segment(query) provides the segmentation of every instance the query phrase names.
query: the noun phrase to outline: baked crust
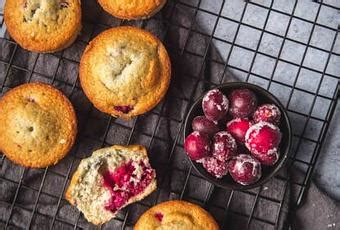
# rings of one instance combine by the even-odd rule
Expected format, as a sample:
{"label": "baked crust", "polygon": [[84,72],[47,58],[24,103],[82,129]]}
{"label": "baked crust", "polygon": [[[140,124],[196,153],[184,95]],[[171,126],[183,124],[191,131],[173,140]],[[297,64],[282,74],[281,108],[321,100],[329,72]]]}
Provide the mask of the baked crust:
{"label": "baked crust", "polygon": [[72,44],[76,39],[81,29],[81,7],[80,0],[9,0],[11,1],[6,1],[4,9],[4,19],[7,26],[7,30],[11,36],[19,45],[25,49],[36,52],[47,53],[56,52],[66,48]]}
{"label": "baked crust", "polygon": [[134,230],[141,230],[166,229],[178,229],[180,228],[175,227],[180,227],[184,230],[188,229],[195,230],[218,230],[219,226],[211,215],[206,211],[202,208],[197,205],[184,201],[176,200],[161,203],[153,207],[148,210],[142,215],[134,226]]}
{"label": "baked crust", "polygon": [[152,16],[162,9],[166,2],[166,0],[146,0],[142,1],[136,0],[98,0],[99,4],[103,7],[103,9],[112,15],[118,18],[131,20],[134,19],[144,19],[148,18]]}
{"label": "baked crust", "polygon": [[[103,154],[107,151],[114,150],[122,150],[136,153],[141,154],[143,158],[148,159],[147,151],[145,147],[141,145],[131,145],[127,146],[117,145],[113,145],[113,146],[98,150],[93,153],[91,157],[87,158],[88,159],[95,156],[99,156]],[[80,182],[81,177],[85,171],[80,165],[75,172],[72,177],[69,185],[65,193],[65,199],[69,201],[73,205],[77,206],[75,197],[73,197],[72,193]],[[154,191],[157,187],[156,182],[156,178],[154,178],[149,185],[145,188],[143,192],[136,196],[132,198],[124,205],[120,209],[125,207],[132,203],[139,201],[143,199]],[[112,215],[106,215],[106,218],[103,218],[104,214],[102,212],[101,219],[97,218],[90,218],[86,216],[84,217],[90,222],[96,225],[104,224],[111,219],[115,217],[115,216],[119,210],[114,213],[110,212]]]}
{"label": "baked crust", "polygon": [[49,85],[41,83],[27,83],[19,86],[7,92],[0,100],[0,150],[12,161],[23,166],[37,168],[41,168],[55,164],[63,158],[69,152],[75,141],[77,130],[77,121],[75,112],[71,103],[60,91]]}
{"label": "baked crust", "polygon": [[[81,59],[80,66],[80,83],[86,95],[98,110],[119,118],[130,119],[135,116],[142,114],[150,110],[160,102],[166,93],[169,86],[171,73],[170,59],[165,48],[159,39],[147,31],[135,27],[126,26],[109,29],[103,32],[93,39],[86,48]],[[115,106],[131,106],[132,109],[127,112],[118,111]]]}

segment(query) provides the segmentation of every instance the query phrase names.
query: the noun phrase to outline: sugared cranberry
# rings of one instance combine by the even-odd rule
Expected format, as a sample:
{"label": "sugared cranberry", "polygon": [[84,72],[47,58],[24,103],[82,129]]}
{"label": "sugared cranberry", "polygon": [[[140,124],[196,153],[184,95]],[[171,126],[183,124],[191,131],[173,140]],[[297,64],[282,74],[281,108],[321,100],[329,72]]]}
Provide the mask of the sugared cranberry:
{"label": "sugared cranberry", "polygon": [[226,175],[227,175],[228,171],[228,166],[227,162],[223,161],[219,161],[219,160],[213,157],[207,157],[209,158],[205,158],[202,162],[203,167],[212,175],[217,178],[221,178]]}
{"label": "sugared cranberry", "polygon": [[236,118],[227,123],[227,130],[238,142],[243,143],[245,142],[245,134],[252,124],[253,123],[246,118]]}
{"label": "sugared cranberry", "polygon": [[263,121],[275,124],[276,125],[278,125],[280,123],[281,113],[279,109],[276,105],[272,104],[265,104],[260,106],[259,106],[255,112],[254,113],[253,118],[256,123]]}
{"label": "sugared cranberry", "polygon": [[132,109],[133,111],[133,107],[128,105],[126,106],[114,106],[114,109],[125,114],[129,113]]}
{"label": "sugared cranberry", "polygon": [[244,118],[250,116],[255,110],[257,106],[257,100],[256,96],[251,90],[247,89],[236,89],[231,92],[229,96],[230,106],[230,113],[234,118],[241,117],[239,118]]}
{"label": "sugared cranberry", "polygon": [[281,135],[280,131],[278,127],[270,123],[262,121],[254,125],[249,128],[246,134],[246,143],[245,141],[246,146],[254,157],[258,159],[261,163],[267,165],[271,165],[275,164],[278,159],[278,147],[280,143],[281,139]]}
{"label": "sugared cranberry", "polygon": [[250,155],[246,154],[241,154],[239,155],[234,157],[229,161],[228,165],[228,169],[231,176],[234,180],[236,182],[243,185],[247,185],[252,184],[259,180],[262,174],[261,167],[261,165],[259,161]]}
{"label": "sugared cranberry", "polygon": [[194,118],[192,122],[192,130],[200,132],[205,133],[209,135],[212,135],[220,130],[219,129],[217,122],[209,120],[204,116],[198,116]]}
{"label": "sugared cranberry", "polygon": [[217,89],[213,89],[213,90],[208,91],[203,98],[202,103],[202,105],[203,111],[205,115],[209,120],[218,121],[224,118],[228,111],[229,103],[228,99],[227,98],[221,91]]}
{"label": "sugared cranberry", "polygon": [[213,157],[214,157],[220,161],[226,161],[236,154],[237,146],[235,139],[233,138],[231,134],[226,131],[221,131],[217,133],[216,133],[213,138],[213,144],[212,153]]}
{"label": "sugared cranberry", "polygon": [[211,153],[211,142],[209,137],[207,134],[201,133],[197,131],[194,131],[194,132],[187,136],[185,140],[184,147],[184,148],[191,160],[197,161],[203,158],[208,157]]}

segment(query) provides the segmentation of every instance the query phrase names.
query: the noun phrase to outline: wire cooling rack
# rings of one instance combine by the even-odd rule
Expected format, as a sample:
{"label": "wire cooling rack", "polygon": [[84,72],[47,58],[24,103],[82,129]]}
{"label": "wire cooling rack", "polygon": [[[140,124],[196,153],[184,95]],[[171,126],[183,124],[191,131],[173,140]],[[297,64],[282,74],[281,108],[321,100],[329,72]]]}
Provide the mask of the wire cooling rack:
{"label": "wire cooling rack", "polygon": [[[84,1],[84,26],[82,34],[70,48],[56,54],[36,54],[25,51],[8,37],[0,39],[0,90],[2,94],[11,88],[26,82],[43,81],[51,84],[63,91],[74,104],[79,120],[79,135],[73,150],[65,159],[55,166],[44,169],[28,169],[13,164],[1,154],[0,159],[0,229],[91,229],[96,228],[84,220],[83,216],[64,199],[64,191],[73,172],[81,159],[90,155],[93,150],[107,145],[138,143],[148,147],[152,164],[157,170],[159,188],[151,196],[122,210],[115,219],[100,227],[104,229],[131,229],[140,214],[151,206],[168,199],[184,199],[197,203],[209,210],[219,222],[222,229],[273,229],[282,228],[281,219],[290,218],[286,202],[290,200],[290,210],[301,205],[336,106],[340,73],[334,70],[335,63],[339,63],[338,35],[339,31],[338,25],[330,24],[324,16],[329,11],[339,11],[339,7],[322,1],[309,2],[311,11],[301,17],[300,1],[286,1],[283,8],[278,8],[277,3],[283,1],[230,1],[216,0],[212,7],[208,0],[186,1],[173,1],[169,0],[164,9],[153,18],[142,21],[131,22],[114,19],[101,10],[94,1]],[[190,105],[203,91],[220,83],[233,80],[249,81],[264,87],[279,97],[286,106],[293,124],[294,144],[287,169],[262,187],[247,191],[226,191],[213,186],[198,175],[186,159],[183,151],[182,136],[183,122]],[[101,31],[110,27],[131,24],[153,31],[164,41],[172,59],[174,71],[171,86],[165,100],[151,112],[129,121],[122,121],[101,113],[93,108],[82,92],[77,79],[79,60],[87,43]],[[305,40],[295,39],[292,35],[294,20],[304,23],[309,29]],[[287,172],[294,165],[303,172],[301,180],[292,180]],[[198,26],[198,20],[203,14],[209,22],[209,28],[204,30]],[[307,63],[312,52],[320,54],[321,66],[316,63]],[[242,43],[248,37],[245,29],[253,30],[259,37],[250,37],[256,43]],[[285,56],[285,50],[292,44],[299,48],[293,56]],[[279,44],[278,50],[268,49],[268,36]],[[287,26],[282,33],[275,30],[274,20]],[[314,36],[328,34],[320,43],[315,42]],[[257,65],[259,58],[264,58],[261,68],[264,72],[259,71]],[[314,84],[307,87],[302,83],[310,81]],[[277,73],[282,65],[285,71]],[[221,24],[228,30],[222,30]],[[214,47],[219,47],[219,54]]]}

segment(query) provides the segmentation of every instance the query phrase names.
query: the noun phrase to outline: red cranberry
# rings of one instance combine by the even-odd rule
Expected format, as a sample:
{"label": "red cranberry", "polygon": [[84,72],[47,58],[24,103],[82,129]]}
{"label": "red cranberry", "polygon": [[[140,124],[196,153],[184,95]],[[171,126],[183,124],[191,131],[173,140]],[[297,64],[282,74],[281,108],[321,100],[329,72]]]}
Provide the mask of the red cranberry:
{"label": "red cranberry", "polygon": [[[109,190],[111,194],[111,197],[109,201],[105,206],[106,209],[114,212],[119,209],[128,202],[131,197],[136,196],[142,192],[151,182],[155,177],[155,173],[149,164],[147,166],[143,161],[137,162],[130,161],[120,166],[114,171],[107,171],[103,173],[103,186]],[[138,171],[142,171],[142,173],[139,177],[135,173],[134,174],[136,167]]]}
{"label": "red cranberry", "polygon": [[217,89],[213,89],[213,90],[208,91],[203,98],[202,103],[202,107],[205,115],[209,120],[218,121],[224,118],[228,112],[229,102],[227,98],[222,92]]}
{"label": "red cranberry", "polygon": [[211,142],[209,137],[207,134],[201,133],[197,131],[194,131],[194,132],[187,136],[185,140],[184,147],[184,148],[191,160],[197,161],[203,158],[208,157],[211,153]]}
{"label": "red cranberry", "polygon": [[158,212],[154,214],[155,218],[160,222],[161,222],[164,216],[162,213]]}
{"label": "red cranberry", "polygon": [[238,89],[233,91],[232,91],[229,96],[230,104],[230,112],[231,114],[234,118],[239,117],[243,118],[246,117],[250,116],[255,110],[257,106],[257,100],[256,96],[251,90],[247,89]]}
{"label": "red cranberry", "polygon": [[192,130],[200,132],[205,133],[209,135],[212,135],[220,130],[217,123],[208,119],[204,116],[198,116],[194,118],[192,122]]}
{"label": "red cranberry", "polygon": [[129,199],[129,195],[127,192],[120,190],[115,190],[117,191],[112,190],[111,193],[111,197],[109,203],[105,205],[105,209],[109,210],[113,212],[114,212],[124,205],[128,200]]}
{"label": "red cranberry", "polygon": [[245,141],[246,146],[254,157],[255,157],[263,164],[267,165],[271,165],[275,164],[278,159],[278,147],[280,143],[281,139],[281,135],[280,131],[278,127],[270,123],[262,121],[254,125],[249,128],[246,134],[246,143]]}
{"label": "red cranberry", "polygon": [[257,109],[254,113],[253,118],[256,123],[261,122],[259,121],[264,121],[278,125],[280,121],[281,115],[281,113],[279,109],[276,105],[272,104],[264,104],[257,108]]}
{"label": "red cranberry", "polygon": [[220,131],[214,135],[213,142],[213,146],[212,153],[213,157],[214,157],[220,161],[226,161],[236,154],[237,146],[235,139],[233,138],[231,134],[226,131]]}
{"label": "red cranberry", "polygon": [[259,180],[262,174],[261,169],[261,165],[259,161],[250,155],[246,154],[241,154],[239,155],[234,157],[229,161],[228,165],[228,169],[231,176],[234,180],[236,182],[243,185],[247,185],[252,184]]}
{"label": "red cranberry", "polygon": [[114,106],[114,109],[125,114],[129,113],[132,109],[133,111],[133,107],[131,106],[127,105],[125,106]]}
{"label": "red cranberry", "polygon": [[245,142],[245,135],[247,131],[252,124],[253,123],[246,118],[236,118],[227,123],[227,130],[238,142],[243,143]]}
{"label": "red cranberry", "polygon": [[212,175],[217,178],[221,178],[226,175],[227,175],[228,171],[228,165],[226,161],[220,161],[217,159],[213,157],[207,157],[209,158],[205,158],[202,162],[203,163],[203,167]]}

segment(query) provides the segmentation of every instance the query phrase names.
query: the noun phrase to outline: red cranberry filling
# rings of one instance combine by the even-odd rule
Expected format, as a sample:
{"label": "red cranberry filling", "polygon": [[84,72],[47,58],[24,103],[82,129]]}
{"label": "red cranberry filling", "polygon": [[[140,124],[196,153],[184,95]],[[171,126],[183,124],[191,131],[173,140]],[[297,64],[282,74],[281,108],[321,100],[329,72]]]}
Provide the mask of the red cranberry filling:
{"label": "red cranberry filling", "polygon": [[[109,202],[105,206],[106,209],[114,212],[121,208],[130,198],[137,195],[143,191],[151,182],[154,177],[154,171],[150,166],[146,166],[143,160],[137,163],[130,161],[117,168],[114,172],[106,171],[103,175],[103,186],[109,189],[111,193],[111,198]],[[138,167],[141,167],[143,172],[139,177],[134,173],[136,164],[138,164]]]}
{"label": "red cranberry filling", "polygon": [[129,113],[132,109],[133,111],[133,106],[127,105],[125,106],[114,106],[114,109],[121,112],[125,114]]}
{"label": "red cranberry filling", "polygon": [[155,218],[160,222],[161,222],[163,218],[163,214],[158,212],[154,214]]}

